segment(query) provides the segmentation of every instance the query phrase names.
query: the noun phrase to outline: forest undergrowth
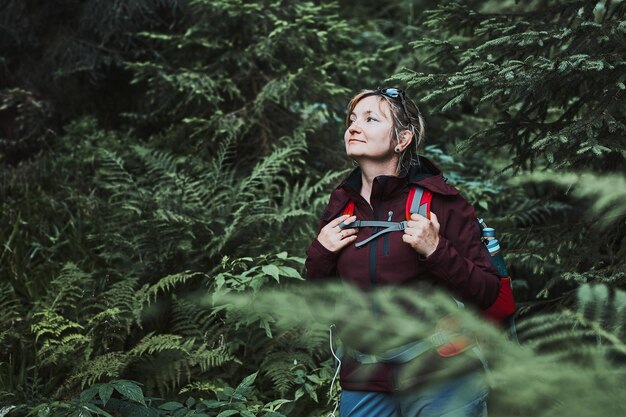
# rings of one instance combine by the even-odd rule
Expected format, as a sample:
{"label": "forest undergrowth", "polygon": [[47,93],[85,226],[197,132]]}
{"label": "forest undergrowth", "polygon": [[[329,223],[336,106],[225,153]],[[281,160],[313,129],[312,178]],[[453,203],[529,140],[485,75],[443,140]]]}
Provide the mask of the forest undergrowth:
{"label": "forest undergrowth", "polygon": [[[47,2],[0,0],[0,243],[0,416],[268,416],[325,416],[333,410],[339,391],[330,392],[335,367],[329,348],[329,324],[336,324],[336,335],[379,349],[428,336],[440,317],[451,315],[462,324],[462,332],[480,345],[488,361],[491,416],[624,415],[626,335],[626,163],[626,5],[621,1],[526,1],[388,2],[177,0]],[[385,290],[366,295],[332,281],[316,286],[304,281],[304,259],[330,192],[352,168],[341,142],[345,104],[356,91],[383,86],[402,87],[419,105],[426,119],[427,139],[423,152],[499,234],[518,302],[517,342],[471,309],[458,310],[446,294],[395,293]],[[364,318],[372,296],[384,308],[384,319],[360,320],[358,326],[347,319],[358,311]],[[464,354],[441,369],[440,379],[460,371],[476,358]],[[400,296],[427,319],[418,321],[388,300]],[[421,364],[419,359],[402,371],[408,375]]]}

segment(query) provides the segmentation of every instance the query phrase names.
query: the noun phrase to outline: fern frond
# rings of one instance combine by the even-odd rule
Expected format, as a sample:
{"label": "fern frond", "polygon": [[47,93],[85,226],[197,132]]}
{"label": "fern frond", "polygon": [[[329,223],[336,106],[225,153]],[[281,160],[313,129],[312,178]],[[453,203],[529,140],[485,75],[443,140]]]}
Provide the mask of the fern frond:
{"label": "fern frond", "polygon": [[611,347],[619,352],[623,355],[626,355],[626,321],[623,316],[626,311],[626,292],[619,290],[610,291],[605,285],[591,285],[585,284],[579,288],[577,295],[578,300],[577,311],[570,310],[566,310],[566,316],[575,320],[583,327],[589,328],[592,331],[599,337],[609,343]]}
{"label": "fern frond", "polygon": [[293,387],[298,384],[296,370],[299,369],[306,371],[310,370],[314,366],[314,362],[309,354],[303,352],[287,351],[277,352],[269,353],[261,364],[260,368],[264,375],[270,378],[274,389],[283,396]]}
{"label": "fern frond", "polygon": [[85,328],[78,323],[70,320],[55,312],[49,309],[33,314],[34,323],[31,326],[33,332],[35,336],[35,341],[39,341],[40,338],[43,339],[43,345],[50,344],[60,343],[62,336],[66,336],[68,333],[79,332]]}
{"label": "fern frond", "polygon": [[192,392],[209,394],[210,393],[214,393],[223,389],[226,384],[222,381],[197,381],[186,385],[180,389],[179,394],[189,393]]}
{"label": "fern frond", "polygon": [[565,281],[573,281],[582,284],[588,283],[603,284],[617,287],[621,287],[621,285],[626,283],[626,271],[590,270],[592,271],[578,272],[567,272],[562,275],[562,279]]}
{"label": "fern frond", "polygon": [[532,346],[541,351],[545,351],[567,353],[575,356],[594,346],[603,348],[607,352],[613,352],[626,357],[626,321],[624,317],[626,312],[626,293],[620,290],[609,291],[606,286],[585,284],[578,289],[577,296],[577,304],[575,308],[564,308],[561,312],[541,315],[523,320],[518,325],[519,334],[523,339],[531,342]]}
{"label": "fern frond", "polygon": [[570,204],[554,201],[542,199],[525,199],[519,204],[510,208],[507,215],[503,220],[518,225],[521,227],[528,227],[536,225],[544,225],[554,218],[562,218],[573,208]]}
{"label": "fern frond", "polygon": [[121,312],[116,317],[116,321],[118,321],[122,328],[126,329],[126,335],[130,330],[133,321],[139,326],[141,322],[141,315],[143,307],[143,301],[140,297],[137,289],[138,281],[138,277],[128,276],[122,280],[112,283],[95,302],[96,308],[103,313],[108,310],[113,310]]}
{"label": "fern frond", "polygon": [[99,156],[99,163],[98,174],[96,178],[96,182],[111,193],[110,201],[118,204],[122,208],[138,214],[142,213],[142,208],[143,190],[136,181],[133,175],[126,169],[124,159],[114,152],[104,149],[100,149]]}
{"label": "fern frond", "polygon": [[181,335],[187,338],[194,338],[201,340],[210,345],[217,342],[219,336],[220,328],[223,324],[217,316],[213,315],[210,309],[201,307],[199,304],[184,298],[174,298],[172,308],[172,317],[171,321],[172,327],[172,333]]}
{"label": "fern frond", "polygon": [[234,360],[233,356],[226,351],[224,346],[220,346],[210,349],[206,344],[202,344],[194,349],[194,350],[189,357],[189,366],[192,367],[198,366],[203,373],[210,369],[221,366],[225,363]]}
{"label": "fern frond", "polygon": [[129,351],[129,354],[138,357],[143,356],[147,354],[150,355],[161,352],[170,350],[175,351],[179,351],[189,356],[191,350],[195,343],[195,339],[183,339],[183,337],[178,335],[168,334],[156,335],[152,332],[146,335],[133,349]]}
{"label": "fern frond", "polygon": [[80,369],[77,369],[69,378],[67,382],[61,389],[67,389],[77,383],[83,388],[87,385],[92,385],[106,377],[108,380],[120,378],[122,372],[126,366],[128,361],[127,354],[120,352],[110,352],[93,358],[80,364]]}
{"label": "fern frond", "polygon": [[73,333],[64,337],[57,343],[45,343],[40,349],[37,354],[42,366],[51,366],[58,368],[61,366],[67,366],[67,364],[73,364],[78,367],[82,362],[84,355],[83,351],[87,349],[92,342],[91,337],[77,333]]}
{"label": "fern frond", "polygon": [[0,285],[0,311],[4,312],[0,316],[0,334],[6,334],[13,328],[15,323],[22,320],[24,313],[23,308],[18,298],[17,298],[13,288],[9,282],[2,282]]}
{"label": "fern frond", "polygon": [[59,312],[67,310],[72,311],[76,311],[77,307],[85,297],[85,292],[91,290],[91,286],[93,279],[92,275],[84,272],[72,263],[66,263],[63,267],[58,276],[51,281],[46,297],[42,299],[40,303],[48,309]]}
{"label": "fern frond", "polygon": [[146,289],[144,294],[146,302],[150,303],[151,299],[155,301],[159,292],[166,293],[170,291],[176,286],[187,282],[191,280],[198,280],[206,277],[206,275],[202,273],[187,271],[180,273],[169,275],[158,280],[158,282],[150,286]]}

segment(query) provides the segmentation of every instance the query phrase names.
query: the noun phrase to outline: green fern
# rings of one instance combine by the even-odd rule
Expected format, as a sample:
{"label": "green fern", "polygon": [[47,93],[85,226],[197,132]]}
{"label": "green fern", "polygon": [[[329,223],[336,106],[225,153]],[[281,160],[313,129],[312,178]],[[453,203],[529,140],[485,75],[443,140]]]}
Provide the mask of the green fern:
{"label": "green fern", "polygon": [[0,310],[4,312],[0,317],[0,335],[0,339],[8,336],[13,333],[12,329],[15,328],[22,319],[23,313],[23,306],[21,306],[18,298],[17,297],[11,284],[7,282],[0,283]]}
{"label": "green fern", "polygon": [[65,385],[60,389],[68,390],[77,384],[82,388],[88,385],[91,385],[105,378],[108,380],[119,378],[128,363],[128,359],[127,355],[121,352],[110,352],[95,357],[87,361],[82,362],[79,369],[69,376]]}
{"label": "green fern", "polygon": [[532,341],[532,345],[541,350],[546,349],[557,352],[561,355],[580,353],[579,349],[586,350],[591,346],[606,349],[606,353],[613,352],[622,355],[626,355],[626,322],[622,313],[626,310],[626,293],[620,290],[611,291],[604,285],[591,286],[586,284],[580,287],[577,292],[577,302],[575,308],[565,308],[559,312],[527,319],[521,322],[518,328],[523,338]]}
{"label": "green fern", "polygon": [[76,265],[72,263],[64,265],[58,276],[51,281],[46,296],[41,300],[41,304],[46,306],[49,310],[61,312],[66,311],[75,311],[76,307],[80,305],[85,296],[85,292],[92,290],[93,280],[92,275],[83,271]]}
{"label": "green fern", "polygon": [[78,323],[70,320],[50,309],[47,309],[40,312],[35,313],[33,317],[34,321],[31,327],[35,337],[35,341],[39,342],[41,338],[41,343],[45,346],[49,344],[61,343],[62,337],[75,332],[79,332],[85,328]]}
{"label": "green fern", "polygon": [[150,303],[151,300],[155,300],[159,292],[168,293],[177,285],[185,283],[191,280],[197,280],[205,277],[204,274],[187,271],[160,278],[157,283],[141,290],[144,295],[146,302]]}
{"label": "green fern", "polygon": [[227,352],[225,345],[219,345],[216,347],[211,348],[206,344],[196,345],[193,352],[189,356],[189,367],[199,367],[202,372],[207,372],[214,368],[223,366],[225,363],[236,360],[231,354]]}
{"label": "green fern", "polygon": [[203,308],[197,303],[185,298],[182,299],[174,298],[172,306],[172,332],[188,338],[205,339],[206,342],[209,337],[213,341],[213,335],[210,334],[215,327],[219,326],[215,317],[211,315],[210,310]]}
{"label": "green fern", "polygon": [[271,380],[273,388],[283,397],[298,384],[296,370],[300,370],[309,371],[314,365],[312,360],[309,354],[302,352],[292,352],[275,352],[267,355],[261,365],[262,372]]}
{"label": "green fern", "polygon": [[179,351],[184,354],[188,354],[195,343],[194,339],[184,339],[180,336],[176,335],[166,335],[168,334],[155,335],[152,333],[148,333],[129,353],[135,356],[142,356],[145,354],[151,355],[155,353],[171,350]]}
{"label": "green fern", "polygon": [[[114,320],[110,322],[113,327],[120,327],[125,329],[125,334],[129,334],[131,327],[134,323],[139,326],[141,325],[141,316],[144,303],[144,298],[140,297],[141,292],[137,290],[138,282],[138,278],[129,276],[124,279],[109,284],[107,289],[103,291],[101,296],[94,300],[94,308],[102,312],[112,309],[120,314],[115,314]],[[103,320],[107,320],[106,316],[102,316]]]}

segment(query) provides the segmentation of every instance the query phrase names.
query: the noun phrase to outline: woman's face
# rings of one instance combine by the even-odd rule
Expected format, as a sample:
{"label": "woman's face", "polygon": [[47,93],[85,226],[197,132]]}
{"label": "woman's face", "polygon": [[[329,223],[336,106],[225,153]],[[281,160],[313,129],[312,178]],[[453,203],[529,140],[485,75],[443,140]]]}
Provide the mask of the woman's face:
{"label": "woman's face", "polygon": [[390,161],[395,156],[394,149],[395,145],[392,141],[392,136],[391,134],[393,126],[391,112],[388,103],[376,96],[369,96],[359,101],[352,112],[349,117],[350,123],[344,134],[344,138],[347,155],[358,161],[362,159],[369,159],[382,162]]}

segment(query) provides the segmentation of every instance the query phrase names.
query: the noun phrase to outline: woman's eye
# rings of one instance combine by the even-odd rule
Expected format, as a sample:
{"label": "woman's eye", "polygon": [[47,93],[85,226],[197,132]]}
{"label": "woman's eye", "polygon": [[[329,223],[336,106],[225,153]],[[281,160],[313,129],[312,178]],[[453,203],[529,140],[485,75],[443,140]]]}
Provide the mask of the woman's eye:
{"label": "woman's eye", "polygon": [[372,117],[369,117],[366,119],[368,122],[373,121],[377,121],[377,119]]}

